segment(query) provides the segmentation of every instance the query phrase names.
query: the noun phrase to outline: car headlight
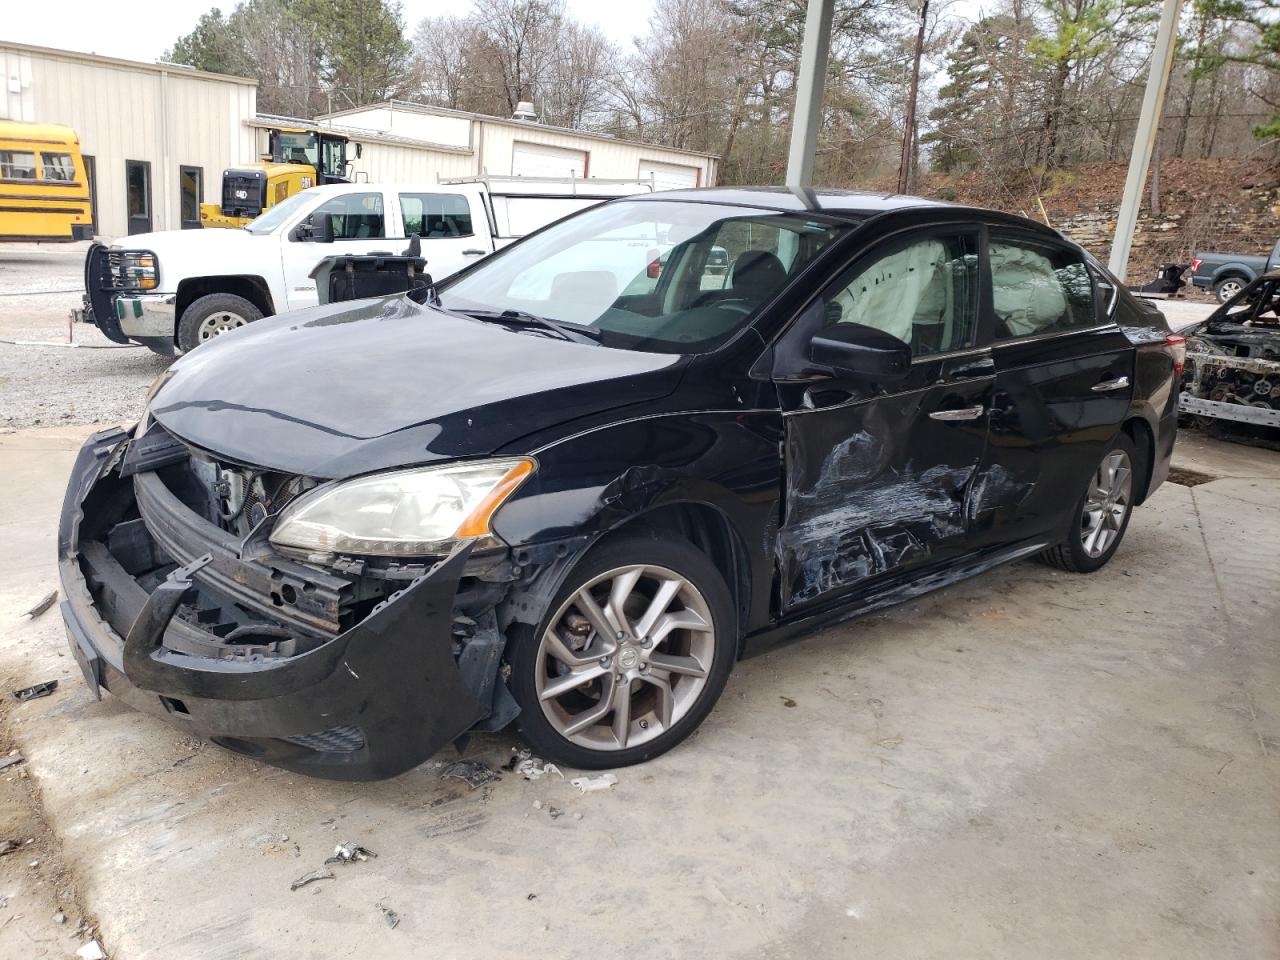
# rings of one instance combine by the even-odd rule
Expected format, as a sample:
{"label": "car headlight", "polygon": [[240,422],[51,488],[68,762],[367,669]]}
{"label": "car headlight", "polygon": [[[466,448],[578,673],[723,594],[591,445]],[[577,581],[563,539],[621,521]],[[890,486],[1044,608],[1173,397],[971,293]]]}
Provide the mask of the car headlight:
{"label": "car headlight", "polygon": [[381,473],[318,489],[287,506],[277,521],[269,538],[275,546],[295,551],[399,557],[437,554],[458,540],[489,536],[489,521],[495,512],[536,468],[532,460],[520,458],[466,462]]}
{"label": "car headlight", "polygon": [[158,287],[158,259],[153,253],[142,251],[125,251],[121,253],[118,270],[120,278],[125,287],[131,289],[149,290]]}

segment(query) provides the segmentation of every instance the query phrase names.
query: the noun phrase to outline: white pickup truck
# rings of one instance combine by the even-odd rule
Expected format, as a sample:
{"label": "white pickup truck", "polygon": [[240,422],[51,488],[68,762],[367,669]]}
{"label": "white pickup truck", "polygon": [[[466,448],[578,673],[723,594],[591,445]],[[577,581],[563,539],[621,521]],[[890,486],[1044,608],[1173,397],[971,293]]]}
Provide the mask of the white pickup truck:
{"label": "white pickup truck", "polygon": [[651,182],[637,181],[489,177],[421,185],[357,183],[314,187],[275,205],[243,229],[166,231],[129,236],[106,246],[94,243],[86,260],[84,320],[94,322],[112,341],[138,342],[163,355],[188,351],[210,338],[265,316],[318,304],[313,271],[322,260],[335,254],[400,253],[416,234],[431,277],[441,280],[510,242],[564,216],[612,198],[652,190]]}

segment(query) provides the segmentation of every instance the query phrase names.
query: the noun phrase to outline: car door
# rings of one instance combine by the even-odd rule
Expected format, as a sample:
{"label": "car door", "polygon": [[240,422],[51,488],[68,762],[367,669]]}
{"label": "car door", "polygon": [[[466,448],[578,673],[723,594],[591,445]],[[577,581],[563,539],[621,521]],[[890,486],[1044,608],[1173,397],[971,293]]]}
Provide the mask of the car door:
{"label": "car door", "polygon": [[[372,189],[365,191],[341,193],[326,200],[301,219],[295,226],[284,232],[281,254],[289,310],[317,305],[318,297],[315,282],[310,275],[321,260],[327,256],[381,252],[401,253],[405,245],[394,217],[388,217],[386,198],[381,190]],[[323,215],[328,215],[333,226],[333,242],[325,242],[310,238],[310,231]]]}
{"label": "car door", "polygon": [[478,189],[467,192],[405,191],[398,192],[397,200],[404,237],[418,235],[421,241],[421,254],[427,261],[427,272],[438,282],[493,251],[488,222]]}
{"label": "car door", "polygon": [[1134,349],[1108,312],[1112,298],[1100,296],[1082,253],[1073,246],[1042,234],[992,228],[987,245],[990,286],[990,337],[996,372],[988,445],[974,502],[973,533],[975,544],[1011,543],[1031,537],[1060,537],[1106,447],[1112,442],[1128,410],[1132,393]]}
{"label": "car door", "polygon": [[[803,313],[778,346],[775,375],[785,428],[784,499],[777,555],[783,613],[899,577],[966,551],[967,502],[984,449],[994,372],[990,351],[975,345],[979,300],[979,229],[953,227],[914,231],[882,244],[854,261]],[[849,376],[822,374],[806,364],[807,346],[815,333],[841,323],[857,323],[887,332],[912,346],[912,362],[905,377],[892,383],[874,384]]]}

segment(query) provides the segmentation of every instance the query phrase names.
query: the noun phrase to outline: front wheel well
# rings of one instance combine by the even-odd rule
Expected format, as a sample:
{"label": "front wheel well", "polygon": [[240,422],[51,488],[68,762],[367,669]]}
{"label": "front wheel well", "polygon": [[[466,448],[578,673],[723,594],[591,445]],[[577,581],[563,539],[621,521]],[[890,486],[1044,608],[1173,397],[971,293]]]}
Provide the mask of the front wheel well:
{"label": "front wheel well", "polygon": [[640,528],[662,537],[677,537],[688,542],[708,557],[720,572],[733,597],[739,638],[744,634],[751,606],[751,589],[750,566],[745,546],[728,518],[715,507],[699,502],[683,501],[658,506],[632,517],[610,531],[606,536],[613,536],[623,532],[633,533]]}
{"label": "front wheel well", "polygon": [[181,281],[178,286],[175,307],[175,321],[179,323],[186,309],[195,301],[210,294],[225,293],[239,296],[252,303],[267,317],[275,313],[269,288],[262,277],[250,275],[226,275],[190,278]]}
{"label": "front wheel well", "polygon": [[1147,422],[1139,417],[1131,417],[1122,424],[1122,431],[1129,437],[1142,461],[1136,465],[1137,490],[1134,503],[1139,505],[1144,502],[1148,494],[1155,461],[1155,439],[1154,434]]}

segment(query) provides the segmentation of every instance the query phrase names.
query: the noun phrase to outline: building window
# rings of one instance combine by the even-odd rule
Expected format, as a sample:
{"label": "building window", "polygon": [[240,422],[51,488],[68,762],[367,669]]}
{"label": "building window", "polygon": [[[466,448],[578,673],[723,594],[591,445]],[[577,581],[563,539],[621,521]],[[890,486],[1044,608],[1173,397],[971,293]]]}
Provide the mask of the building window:
{"label": "building window", "polygon": [[150,163],[146,161],[126,160],[126,203],[128,214],[128,234],[150,232],[152,225]]}
{"label": "building window", "polygon": [[47,181],[72,182],[75,178],[75,170],[72,155],[68,153],[42,153],[43,179]]}
{"label": "building window", "polygon": [[36,176],[36,159],[34,153],[19,151],[0,151],[0,179],[15,180],[34,180]]}
{"label": "building window", "polygon": [[182,165],[180,169],[179,183],[180,187],[181,229],[193,229],[201,227],[200,212],[200,205],[203,193],[203,172],[201,167]]}

